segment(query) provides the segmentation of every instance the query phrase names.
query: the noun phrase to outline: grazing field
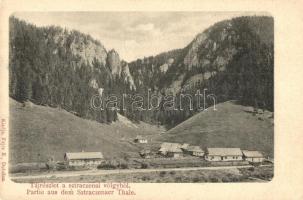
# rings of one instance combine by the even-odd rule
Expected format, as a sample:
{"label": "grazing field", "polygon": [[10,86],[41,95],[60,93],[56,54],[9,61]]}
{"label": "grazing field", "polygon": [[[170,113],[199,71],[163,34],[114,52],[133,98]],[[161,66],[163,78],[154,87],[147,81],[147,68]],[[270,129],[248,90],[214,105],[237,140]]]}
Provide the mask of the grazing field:
{"label": "grazing field", "polygon": [[233,101],[229,101],[222,103],[216,105],[216,111],[214,111],[212,107],[195,115],[171,129],[164,135],[163,135],[157,139],[162,141],[183,143],[184,142],[195,145],[199,145],[203,148],[210,147],[237,147],[243,149],[254,150],[258,150],[262,152],[267,156],[273,157],[273,141],[274,135],[273,112],[266,111],[259,113],[254,113],[252,107],[242,106]]}
{"label": "grazing field", "polygon": [[163,128],[147,124],[142,122],[135,124],[122,117],[120,120],[111,124],[102,124],[95,121],[86,120],[76,116],[62,109],[43,106],[39,106],[34,104],[24,105],[10,98],[10,152],[9,158],[10,164],[40,162],[46,162],[49,157],[53,157],[57,161],[63,160],[63,156],[65,152],[93,151],[101,151],[105,158],[113,158],[117,157],[122,158],[129,156],[139,156],[138,153],[142,147],[131,142],[138,134],[149,136],[163,131]]}

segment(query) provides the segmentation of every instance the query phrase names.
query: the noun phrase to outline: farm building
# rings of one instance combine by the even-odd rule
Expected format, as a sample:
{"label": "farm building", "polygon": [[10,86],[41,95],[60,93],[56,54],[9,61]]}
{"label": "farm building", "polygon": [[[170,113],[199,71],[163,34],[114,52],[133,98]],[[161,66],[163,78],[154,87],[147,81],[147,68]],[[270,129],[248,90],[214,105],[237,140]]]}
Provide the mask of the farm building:
{"label": "farm building", "polygon": [[181,148],[184,152],[189,146],[189,144],[185,143],[183,144],[182,144]]}
{"label": "farm building", "polygon": [[243,160],[242,157],[242,152],[240,148],[207,148],[207,152],[205,158],[206,160],[211,161],[238,161]]}
{"label": "farm building", "polygon": [[71,166],[95,166],[95,167],[100,164],[101,164],[104,159],[103,154],[100,152],[75,152],[73,153],[66,153],[65,152],[64,159],[70,167]]}
{"label": "farm building", "polygon": [[257,163],[262,162],[264,161],[264,157],[261,152],[257,151],[254,151],[244,150],[242,151],[244,160],[248,161],[249,162]]}
{"label": "farm building", "polygon": [[203,157],[204,155],[204,151],[198,146],[188,146],[186,150],[187,153],[194,156]]}
{"label": "farm building", "polygon": [[151,158],[152,154],[153,153],[149,150],[141,150],[139,153],[142,158]]}
{"label": "farm building", "polygon": [[137,136],[134,140],[134,142],[139,143],[147,143],[148,142],[147,139],[142,136]]}
{"label": "farm building", "polygon": [[178,158],[182,156],[183,154],[183,150],[182,152],[181,147],[182,145],[178,143],[162,143],[162,144],[159,150],[159,153],[168,157]]}

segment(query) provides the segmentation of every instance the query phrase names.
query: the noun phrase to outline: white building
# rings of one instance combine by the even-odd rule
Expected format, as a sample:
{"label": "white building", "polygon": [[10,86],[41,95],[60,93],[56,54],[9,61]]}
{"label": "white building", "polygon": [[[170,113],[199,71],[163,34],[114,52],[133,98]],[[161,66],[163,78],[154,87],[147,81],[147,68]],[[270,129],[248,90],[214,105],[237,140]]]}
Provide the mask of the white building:
{"label": "white building", "polygon": [[190,155],[194,156],[203,157],[204,155],[204,151],[198,146],[188,146],[186,150],[184,150],[190,154]]}
{"label": "white building", "polygon": [[182,152],[181,147],[182,145],[178,143],[170,143],[164,142],[166,143],[162,143],[160,149],[159,148],[159,153],[167,157],[169,157],[178,158],[183,156],[183,150]]}
{"label": "white building", "polygon": [[207,152],[205,158],[208,161],[239,161],[243,160],[242,156],[242,152],[240,148],[207,148]]}
{"label": "white building", "polygon": [[71,166],[79,167],[82,166],[86,166],[95,167],[101,164],[104,160],[103,154],[100,152],[76,152],[72,153],[65,153],[64,158],[64,159],[70,167]]}
{"label": "white building", "polygon": [[242,151],[244,160],[249,161],[247,162],[259,163],[264,161],[264,157],[261,152],[257,151],[254,151],[244,150]]}
{"label": "white building", "polygon": [[134,142],[139,143],[148,143],[147,139],[141,136],[137,136],[134,140]]}

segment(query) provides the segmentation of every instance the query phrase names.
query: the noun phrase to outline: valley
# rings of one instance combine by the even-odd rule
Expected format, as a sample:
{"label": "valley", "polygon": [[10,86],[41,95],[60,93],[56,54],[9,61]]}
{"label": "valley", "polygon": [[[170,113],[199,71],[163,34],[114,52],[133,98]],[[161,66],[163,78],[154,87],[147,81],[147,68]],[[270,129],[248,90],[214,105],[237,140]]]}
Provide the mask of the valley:
{"label": "valley", "polygon": [[[40,27],[12,16],[10,20],[9,95],[10,105],[9,170],[12,176],[37,176],[29,181],[103,181],[105,177],[115,181],[134,179],[139,182],[158,182],[162,177],[164,182],[227,182],[269,180],[273,177],[274,137],[274,55],[273,18],[268,16],[245,16],[232,18],[217,22],[199,33],[184,47],[126,62],[115,49],[108,49],[99,41],[87,34],[57,26]],[[52,179],[52,175],[43,177],[45,173],[52,173],[59,176]],[[187,180],[185,171],[189,173],[191,178]],[[110,173],[114,174],[114,178],[109,178]],[[120,170],[126,173],[121,176]]]}

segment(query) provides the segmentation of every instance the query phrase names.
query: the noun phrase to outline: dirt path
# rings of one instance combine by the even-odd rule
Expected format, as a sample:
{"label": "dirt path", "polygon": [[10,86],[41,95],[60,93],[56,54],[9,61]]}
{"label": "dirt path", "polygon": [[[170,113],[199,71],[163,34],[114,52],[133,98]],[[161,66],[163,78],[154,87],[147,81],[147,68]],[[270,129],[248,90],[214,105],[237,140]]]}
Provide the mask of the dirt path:
{"label": "dirt path", "polygon": [[[251,165],[248,165],[244,166],[228,166],[208,167],[197,167],[177,168],[169,168],[149,169],[133,169],[113,170],[94,170],[78,171],[58,172],[51,173],[45,174],[21,176],[23,175],[16,175],[9,177],[13,180],[20,179],[30,179],[43,178],[64,177],[84,176],[87,175],[91,176],[96,175],[120,174],[125,173],[142,173],[151,172],[172,171],[180,171],[211,170],[221,170],[228,169],[243,168],[247,168],[252,167]],[[268,165],[261,165],[264,166],[270,166]]]}

